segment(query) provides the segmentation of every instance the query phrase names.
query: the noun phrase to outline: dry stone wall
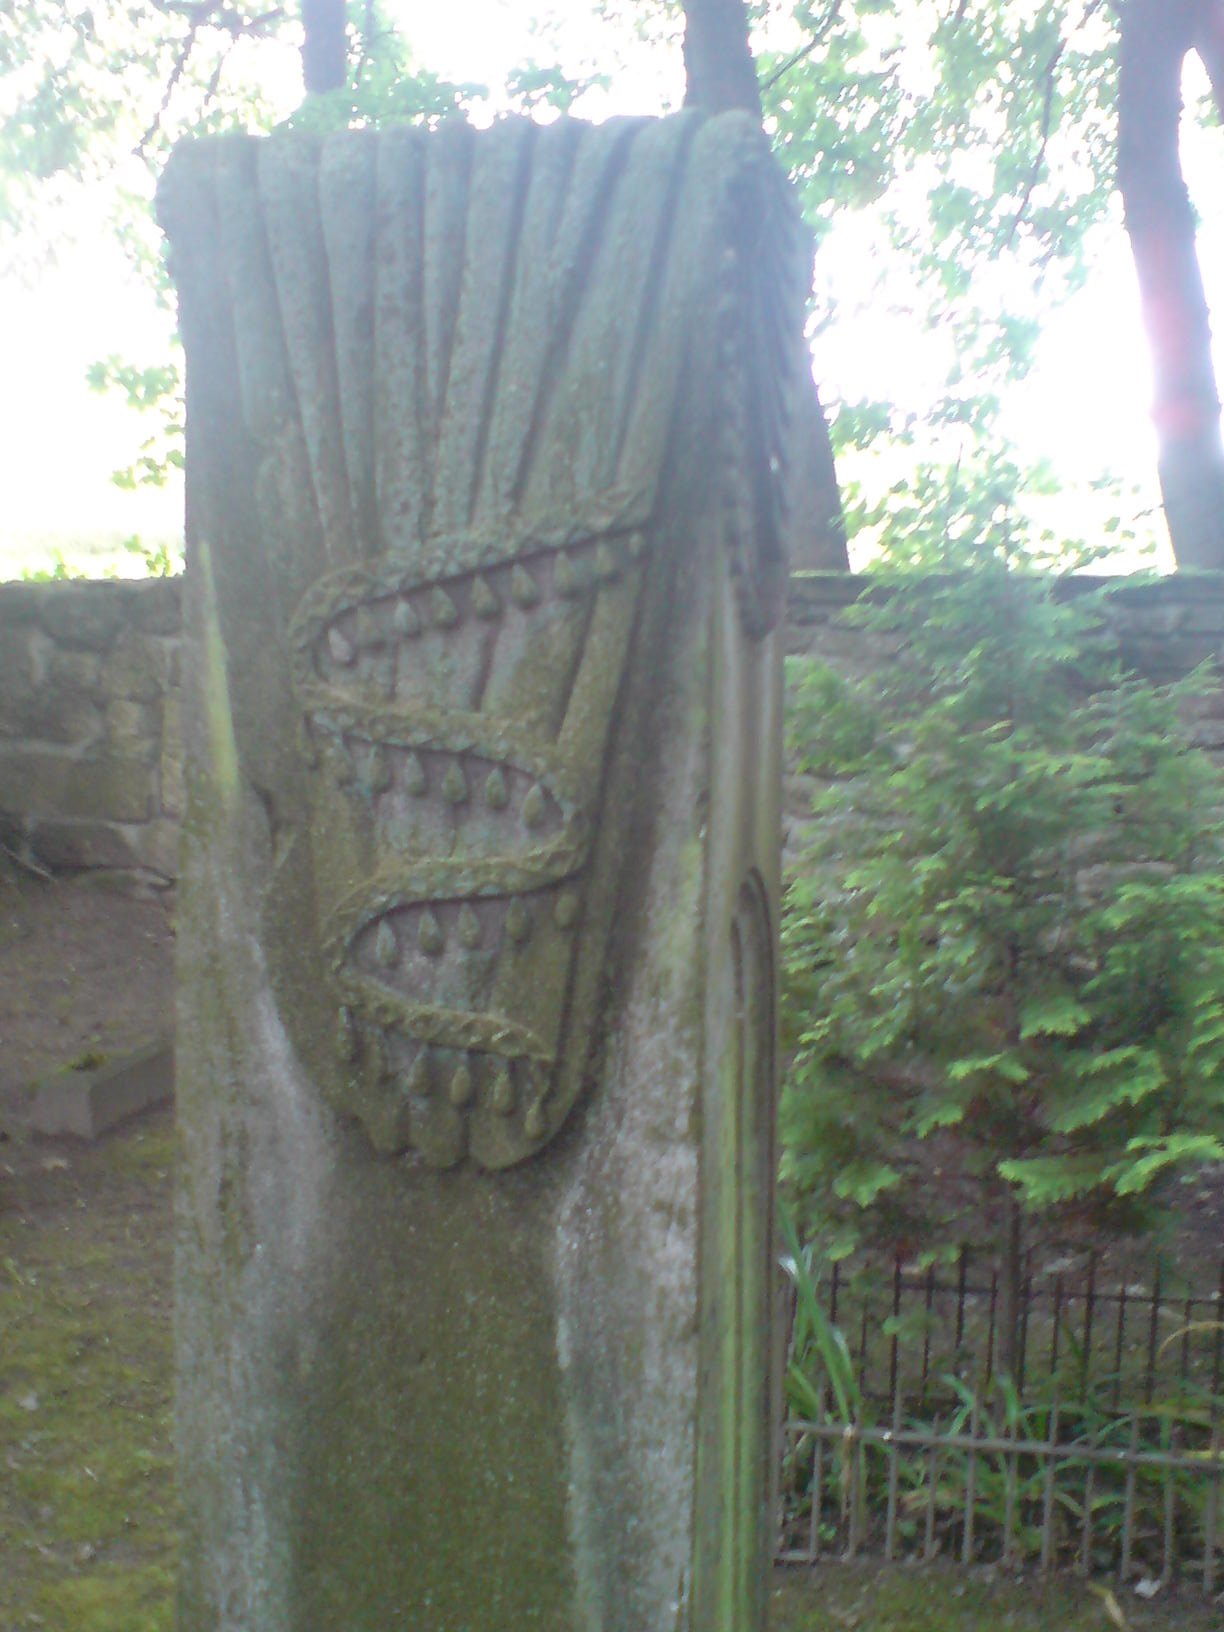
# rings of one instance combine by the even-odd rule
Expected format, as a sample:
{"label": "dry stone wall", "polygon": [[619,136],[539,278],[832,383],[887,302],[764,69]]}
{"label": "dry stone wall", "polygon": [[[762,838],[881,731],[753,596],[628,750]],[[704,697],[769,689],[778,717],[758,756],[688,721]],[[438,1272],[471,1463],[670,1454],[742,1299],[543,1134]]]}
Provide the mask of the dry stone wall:
{"label": "dry stone wall", "polygon": [[171,578],[135,582],[80,581],[0,584],[0,838],[20,855],[55,870],[122,869],[169,882],[177,873],[178,827],[183,805],[178,682],[181,585]]}
{"label": "dry stone wall", "polygon": [[[162,878],[175,877],[182,780],[178,691],[180,582],[174,579],[126,583],[84,581],[40,584],[0,583],[0,838],[54,869],[135,868]],[[1224,654],[1224,579],[1199,574],[1125,586],[1114,597],[1127,662],[1156,680],[1170,680],[1198,662]],[[863,579],[837,572],[810,572],[790,579],[788,652],[816,654],[844,675],[860,675],[891,657],[886,638],[848,625],[843,615],[861,591]],[[1224,717],[1209,712],[1195,725],[1198,738],[1224,760]],[[792,820],[801,820],[809,801],[801,780],[791,777],[785,799]]]}
{"label": "dry stone wall", "polygon": [[[1114,586],[1109,602],[1124,665],[1156,683],[1171,683],[1208,659],[1224,666],[1224,574],[1188,573],[1155,580],[1104,580],[1086,575],[1062,580],[1059,592],[1070,595],[1088,594],[1104,581]],[[897,646],[882,630],[860,628],[845,616],[870,580],[837,572],[802,572],[790,576],[788,602],[787,656],[813,656],[847,679],[860,679],[893,660]],[[809,779],[796,773],[792,763],[784,772],[783,807],[784,858],[792,861],[812,821],[812,786]],[[1224,692],[1216,689],[1199,700],[1196,716],[1189,721],[1192,739],[1224,766]]]}

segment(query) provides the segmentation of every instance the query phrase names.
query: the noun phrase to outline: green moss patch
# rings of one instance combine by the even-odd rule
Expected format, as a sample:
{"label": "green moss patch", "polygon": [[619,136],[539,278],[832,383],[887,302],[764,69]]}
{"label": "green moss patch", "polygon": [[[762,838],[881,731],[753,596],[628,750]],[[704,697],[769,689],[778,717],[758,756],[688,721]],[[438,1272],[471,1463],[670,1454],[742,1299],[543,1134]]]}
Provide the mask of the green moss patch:
{"label": "green moss patch", "polygon": [[169,1115],[164,1113],[90,1151],[59,1154],[54,1146],[23,1146],[11,1171],[0,1175],[0,1617],[6,1632],[41,1627],[93,1632],[169,1632],[176,1547],[171,1440],[172,1395],[170,1199],[172,1136]]}
{"label": "green moss patch", "polygon": [[813,1569],[780,1569],[775,1572],[771,1632],[1111,1632],[1219,1632],[1220,1609],[1197,1596],[1162,1596],[1147,1602],[1113,1584],[1091,1583],[1064,1576],[1018,1578],[984,1570],[964,1572],[949,1564],[922,1570],[868,1560],[855,1566],[832,1563]]}

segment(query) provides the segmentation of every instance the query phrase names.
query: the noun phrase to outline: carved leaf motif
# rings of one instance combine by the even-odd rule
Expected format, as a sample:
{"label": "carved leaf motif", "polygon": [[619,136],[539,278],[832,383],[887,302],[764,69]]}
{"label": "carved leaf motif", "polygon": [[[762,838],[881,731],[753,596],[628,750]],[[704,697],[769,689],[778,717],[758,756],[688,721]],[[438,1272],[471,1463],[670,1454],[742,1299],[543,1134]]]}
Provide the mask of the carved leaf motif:
{"label": "carved leaf motif", "polygon": [[529,913],[521,901],[513,901],[507,911],[505,924],[507,935],[512,942],[522,944],[528,939],[531,927]]}
{"label": "carved leaf motif", "polygon": [[529,571],[520,564],[516,564],[512,570],[510,578],[511,597],[520,608],[527,609],[537,604],[540,598],[539,587]]}
{"label": "carved leaf motif", "polygon": [[463,803],[468,798],[468,788],[463,768],[457,760],[451,763],[443,778],[441,787],[444,798],[452,805]]}
{"label": "carved leaf motif", "polygon": [[494,1084],[491,1097],[494,1109],[503,1116],[511,1115],[514,1107],[514,1091],[512,1082],[508,1071],[504,1069],[499,1072]]}
{"label": "carved leaf motif", "polygon": [[328,630],[327,641],[329,652],[334,662],[342,666],[351,666],[356,658],[356,648],[340,629],[334,626]]}
{"label": "carved leaf motif", "polygon": [[564,597],[572,597],[581,591],[581,577],[568,553],[561,553],[557,558],[554,568],[554,587],[557,593]]}
{"label": "carved leaf motif", "polygon": [[467,1066],[461,1065],[456,1069],[449,1085],[448,1094],[451,1104],[458,1108],[463,1108],[471,1101],[474,1091],[474,1082],[472,1074]]}
{"label": "carved leaf motif", "polygon": [[375,957],[381,966],[388,969],[393,968],[399,961],[399,948],[395,933],[389,921],[385,917],[379,925],[375,938]]}
{"label": "carved leaf motif", "polygon": [[421,951],[429,955],[435,955],[441,952],[444,946],[444,934],[433,912],[427,909],[421,917],[418,929],[418,941]]}
{"label": "carved leaf motif", "polygon": [[483,576],[478,576],[474,581],[471,592],[471,601],[472,609],[478,617],[487,619],[494,618],[501,612],[501,606],[494,591]]}
{"label": "carved leaf motif", "polygon": [[478,946],[481,938],[480,923],[471,906],[465,903],[459,914],[457,924],[457,934],[461,945],[470,950]]}
{"label": "carved leaf motif", "polygon": [[371,793],[376,794],[384,792],[391,786],[392,776],[385,751],[379,744],[374,744],[371,748],[368,756],[365,773],[365,783]]}
{"label": "carved leaf motif", "polygon": [[508,791],[505,777],[500,769],[493,769],[486,780],[484,794],[486,803],[491,810],[500,810],[505,808],[508,802]]}
{"label": "carved leaf motif", "polygon": [[403,776],[405,790],[411,797],[420,797],[427,792],[427,777],[421,761],[415,753],[409,753],[406,757]]}
{"label": "carved leaf motif", "polygon": [[442,628],[451,628],[458,624],[460,617],[459,609],[450,595],[445,589],[439,587],[434,590],[430,605],[431,616],[435,624]]}
{"label": "carved leaf motif", "polygon": [[571,929],[576,923],[580,915],[581,907],[580,897],[574,890],[564,890],[558,895],[554,909],[554,920],[559,928],[563,930]]}

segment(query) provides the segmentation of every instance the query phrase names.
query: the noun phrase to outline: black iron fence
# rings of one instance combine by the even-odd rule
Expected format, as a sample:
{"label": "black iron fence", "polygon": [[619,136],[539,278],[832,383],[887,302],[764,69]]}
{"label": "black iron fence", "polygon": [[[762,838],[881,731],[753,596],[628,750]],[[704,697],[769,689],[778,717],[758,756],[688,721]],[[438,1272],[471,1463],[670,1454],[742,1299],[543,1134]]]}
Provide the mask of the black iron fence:
{"label": "black iron fence", "polygon": [[1190,1581],[1212,1593],[1220,1573],[1224,1323],[1224,1263],[1209,1290],[1154,1264],[1144,1276],[1100,1256],[1025,1263],[1018,1285],[1005,1289],[998,1271],[963,1254],[953,1264],[909,1272],[899,1259],[883,1272],[866,1264],[835,1268],[820,1289],[820,1333],[811,1320],[796,1322],[788,1373],[788,1412],[783,1427],[781,1561],[808,1563],[872,1551],[890,1558],[948,1558],[1114,1574],[1148,1592]]}

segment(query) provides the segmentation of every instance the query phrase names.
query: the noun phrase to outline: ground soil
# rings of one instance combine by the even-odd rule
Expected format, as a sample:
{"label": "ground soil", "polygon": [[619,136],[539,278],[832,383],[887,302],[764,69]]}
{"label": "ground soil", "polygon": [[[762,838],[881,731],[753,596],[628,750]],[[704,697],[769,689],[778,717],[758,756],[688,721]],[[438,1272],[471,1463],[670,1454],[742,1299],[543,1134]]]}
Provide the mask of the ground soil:
{"label": "ground soil", "polygon": [[[30,1083],[86,1054],[113,1054],[168,1031],[171,1011],[174,902],[167,896],[139,898],[79,882],[43,882],[11,870],[0,859],[0,1126],[6,1137],[0,1145],[0,1632],[171,1632],[176,1539],[171,1442],[172,1113],[164,1109],[136,1118],[92,1145],[31,1137],[25,1115]],[[862,1563],[775,1572],[772,1632],[963,1632],[995,1626],[1017,1632],[1105,1632],[1111,1626],[1150,1632],[1208,1632],[1224,1623],[1223,1607],[1195,1602],[1149,1603],[1065,1577],[1043,1584],[945,1568],[918,1571]]]}
{"label": "ground soil", "polygon": [[30,1090],[43,1076],[88,1056],[115,1056],[172,1029],[173,941],[171,897],[117,892],[116,881],[41,881],[0,862],[0,1409],[0,1632],[169,1632],[176,1544],[171,1445],[171,1205],[173,1118],[168,1108],[135,1119],[93,1145],[32,1137],[26,1121]]}
{"label": "ground soil", "polygon": [[0,1128],[21,1127],[29,1088],[42,1075],[88,1054],[115,1054],[173,1030],[173,937],[171,892],[134,893],[136,886],[113,875],[84,875],[78,880],[46,881],[24,873],[0,857]]}

